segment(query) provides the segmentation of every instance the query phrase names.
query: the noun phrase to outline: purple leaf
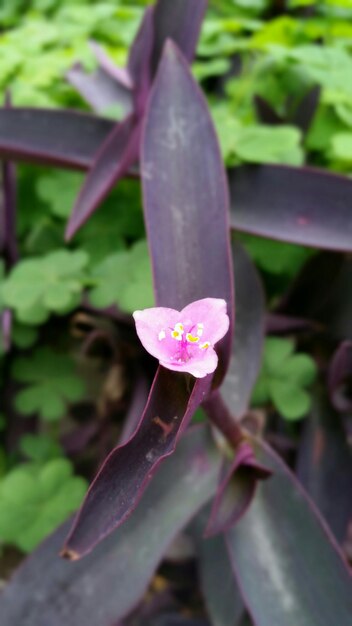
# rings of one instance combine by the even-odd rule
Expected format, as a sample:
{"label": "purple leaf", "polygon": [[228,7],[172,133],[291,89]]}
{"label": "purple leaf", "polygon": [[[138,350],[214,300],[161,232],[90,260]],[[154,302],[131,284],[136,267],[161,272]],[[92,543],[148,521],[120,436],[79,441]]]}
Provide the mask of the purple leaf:
{"label": "purple leaf", "polygon": [[95,41],[90,41],[90,46],[99,64],[104,71],[117,83],[124,87],[128,90],[132,90],[133,86],[133,82],[128,69],[118,67],[113,61],[105,52],[103,48]]}
{"label": "purple leaf", "polygon": [[229,176],[232,211],[231,225],[236,230],[284,241],[320,248],[343,251],[352,251],[352,223],[351,216],[352,194],[352,181],[346,177],[311,168],[295,168],[287,166],[249,166],[233,169]]}
{"label": "purple leaf", "polygon": [[257,495],[245,517],[227,533],[228,548],[234,571],[246,604],[256,626],[298,626],[330,626],[334,624],[350,626],[352,606],[351,579],[346,566],[342,559],[337,546],[310,500],[283,462],[269,447],[257,441],[256,457],[273,470],[273,478],[258,485]]}
{"label": "purple leaf", "polygon": [[154,7],[149,7],[146,11],[140,28],[131,48],[128,61],[128,72],[131,77],[134,88],[134,110],[137,115],[142,115],[146,105],[152,79],[151,60],[153,50],[154,36]]}
{"label": "purple leaf", "polygon": [[273,125],[279,125],[284,123],[284,121],[276,112],[272,107],[265,99],[258,95],[255,95],[253,100],[258,120],[264,124]]}
{"label": "purple leaf", "polygon": [[188,432],[181,441],[175,454],[163,464],[163,470],[153,480],[134,514],[122,528],[107,539],[89,556],[82,562],[68,563],[56,557],[67,529],[67,524],[60,528],[26,560],[7,586],[0,597],[1,626],[84,626],[110,626],[126,615],[142,597],[147,585],[168,547],[177,534],[212,496],[215,492],[220,459],[206,428],[195,428]]}
{"label": "purple leaf", "polygon": [[18,261],[18,252],[16,230],[16,192],[15,171],[13,163],[6,162],[2,164],[2,186],[0,204],[0,253],[5,258],[8,269]]}
{"label": "purple leaf", "polygon": [[337,415],[326,406],[317,403],[305,425],[299,448],[297,472],[302,483],[320,510],[340,544],[346,539],[348,525],[352,517],[352,498],[347,497],[351,490],[352,480],[352,453],[340,421]]}
{"label": "purple leaf", "polygon": [[346,393],[351,385],[352,379],[352,341],[344,341],[336,351],[331,362],[329,370],[328,384],[330,400],[336,410],[343,412],[350,412],[352,409],[352,398]]}
{"label": "purple leaf", "polygon": [[[233,316],[233,292],[227,216],[228,202],[225,173],[217,141],[206,103],[185,62],[173,44],[169,42],[166,46],[149,104],[142,149],[142,173],[145,204],[145,218],[151,252],[157,304],[180,310],[190,302],[206,297],[224,298],[227,302],[230,320]],[[231,330],[220,344],[220,375],[224,374],[230,354]]]}
{"label": "purple leaf", "polygon": [[221,470],[220,482],[212,507],[210,515],[205,532],[205,536],[210,537],[227,530],[237,523],[241,517],[245,514],[253,499],[257,486],[258,480],[269,478],[272,473],[265,466],[260,464],[256,459],[250,445],[244,441],[239,446],[232,461],[224,460]]}
{"label": "purple leaf", "polygon": [[199,559],[198,564],[200,583],[207,610],[213,626],[239,626],[245,609],[231,566],[225,542],[224,535],[203,539],[204,524],[209,514],[208,506],[204,512],[192,524],[192,535],[195,540]]}
{"label": "purple leaf", "polygon": [[149,392],[149,383],[144,373],[142,371],[137,373],[137,377],[132,394],[132,396],[120,437],[120,445],[126,443],[133,435],[137,428],[140,421],[140,417],[143,413],[144,408],[147,403]]}
{"label": "purple leaf", "polygon": [[248,407],[252,390],[260,369],[262,349],[265,331],[265,301],[262,283],[255,266],[243,248],[238,243],[234,243],[232,247],[235,284],[236,320],[233,347],[233,352],[228,371],[221,389],[222,394],[233,415],[237,418],[241,418]]}
{"label": "purple leaf", "polygon": [[106,139],[115,126],[113,122],[88,114],[71,111],[43,109],[19,108],[7,109],[3,107],[0,111],[0,156],[20,161],[50,164],[75,169],[88,169],[92,164],[94,156],[98,148]]}
{"label": "purple leaf", "polygon": [[128,169],[137,161],[140,137],[140,123],[133,114],[117,125],[104,142],[99,150],[91,169],[88,174],[79,195],[68,223],[66,231],[66,240],[71,239],[79,228],[83,225],[113,187],[116,182],[126,175]]}
{"label": "purple leaf", "polygon": [[299,127],[306,135],[310,127],[317,109],[319,102],[321,91],[320,86],[316,86],[311,89],[308,92],[303,98],[299,104],[292,118],[292,123]]}
{"label": "purple leaf", "polygon": [[151,392],[137,431],[127,443],[114,449],[107,458],[92,484],[65,544],[63,555],[74,560],[81,557],[88,552],[109,533],[120,525],[133,511],[162,459],[173,453],[179,435],[203,399],[204,385],[196,384],[191,393],[186,378],[182,375],[176,375],[160,367],[155,378]]}
{"label": "purple leaf", "polygon": [[266,316],[266,334],[287,334],[315,330],[319,330],[319,325],[307,319],[294,317],[277,313],[273,313],[269,312]]}
{"label": "purple leaf", "polygon": [[[171,306],[181,309],[190,301],[213,295],[227,300],[231,312],[233,304],[227,221],[227,198],[223,165],[207,107],[186,64],[171,42],[165,49],[147,114],[143,153],[145,212],[150,238],[150,247],[155,275],[156,305]],[[212,377],[208,376],[193,384],[188,376],[168,371],[159,367],[138,431],[128,443],[115,449],[109,456],[90,489],[65,547],[65,555],[76,558],[87,552],[103,537],[124,521],[132,511],[161,460],[173,452],[178,438],[196,409],[209,392]],[[207,270],[198,262],[197,253],[206,265],[210,249],[217,260]],[[230,348],[230,338],[227,334],[223,352],[223,370]],[[182,128],[181,139],[177,130],[179,122]],[[165,138],[172,142],[172,149]]]}
{"label": "purple leaf", "polygon": [[155,9],[155,39],[153,55],[153,71],[156,71],[166,40],[171,39],[175,42],[185,57],[190,62],[193,60],[201,26],[207,6],[207,0],[177,0],[177,2],[171,2],[168,0],[158,0]]}
{"label": "purple leaf", "polygon": [[110,107],[116,105],[121,106],[124,115],[129,114],[132,109],[132,102],[131,91],[112,78],[104,69],[100,67],[93,73],[86,72],[80,63],[76,63],[66,74],[68,81],[92,107],[96,111],[103,114]]}

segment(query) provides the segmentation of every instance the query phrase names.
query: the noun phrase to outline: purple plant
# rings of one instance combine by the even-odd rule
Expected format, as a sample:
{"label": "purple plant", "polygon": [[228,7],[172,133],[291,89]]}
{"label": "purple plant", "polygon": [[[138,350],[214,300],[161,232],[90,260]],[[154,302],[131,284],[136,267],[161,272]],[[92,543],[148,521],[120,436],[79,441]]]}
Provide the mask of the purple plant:
{"label": "purple plant", "polygon": [[[122,176],[142,177],[145,222],[153,271],[156,308],[135,312],[136,331],[143,345],[160,362],[146,401],[144,378],[138,381],[122,441],[107,457],[91,485],[84,502],[71,527],[66,522],[24,564],[0,598],[2,626],[76,624],[111,626],[134,609],[173,538],[192,521],[191,531],[200,561],[202,586],[212,623],[221,626],[240,625],[245,608],[257,626],[349,626],[352,610],[350,577],[335,537],[302,486],[284,462],[262,436],[259,417],[248,413],[249,400],[259,369],[266,324],[262,284],[254,266],[238,243],[231,243],[231,229],[327,249],[352,252],[350,208],[352,188],[350,179],[312,169],[278,166],[240,167],[226,174],[205,99],[189,70],[206,4],[203,0],[160,1],[147,11],[130,53],[127,69],[121,73],[98,51],[100,71],[91,79],[78,68],[69,77],[83,93],[96,93],[89,81],[100,84],[98,109],[114,92],[127,103],[125,120],[116,124],[96,116],[67,112],[9,109],[0,110],[0,154],[7,159],[49,163],[89,171],[67,226],[67,238],[75,234]],[[192,416],[199,405],[206,411],[210,424],[188,428]],[[336,357],[329,381],[332,395],[341,378],[341,355]],[[303,450],[300,456],[301,478],[308,463]],[[63,555],[77,564],[54,558],[60,549]],[[219,584],[226,576],[226,591]],[[51,127],[50,142],[45,128]]]}

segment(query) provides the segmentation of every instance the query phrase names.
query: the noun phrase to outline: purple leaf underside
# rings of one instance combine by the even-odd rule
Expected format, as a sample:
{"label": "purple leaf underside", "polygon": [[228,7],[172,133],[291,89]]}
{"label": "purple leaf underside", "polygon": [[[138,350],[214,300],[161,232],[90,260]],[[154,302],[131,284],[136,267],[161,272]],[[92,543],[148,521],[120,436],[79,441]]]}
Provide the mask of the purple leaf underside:
{"label": "purple leaf underside", "polygon": [[203,512],[192,522],[191,529],[192,537],[195,542],[198,559],[198,569],[200,584],[204,601],[213,626],[240,626],[245,609],[231,566],[224,536],[220,535],[203,539],[204,528],[210,512],[208,505]]}
{"label": "purple leaf underside", "polygon": [[81,64],[77,63],[66,73],[66,77],[69,82],[79,93],[88,104],[98,113],[104,114],[106,110],[115,105],[120,106],[124,115],[130,114],[132,107],[132,102],[131,91],[111,77],[101,66],[91,74],[85,71]]}
{"label": "purple leaf underside", "polygon": [[180,0],[170,3],[169,0],[158,0],[155,9],[154,19],[155,27],[155,38],[153,54],[153,70],[156,71],[165,43],[167,39],[172,39],[181,51],[186,59],[191,62],[194,57],[202,22],[204,17],[207,6],[207,0]]}
{"label": "purple leaf underside", "polygon": [[[181,310],[188,303],[204,297],[217,297],[227,300],[229,316],[232,320],[234,302],[232,268],[230,253],[228,217],[228,198],[225,174],[216,136],[206,103],[184,60],[171,41],[166,46],[149,104],[142,149],[142,178],[145,203],[145,217],[152,262],[157,304]],[[230,357],[231,329],[219,346],[220,365],[218,375],[223,375]]]}
{"label": "purple leaf underside", "polygon": [[321,91],[320,86],[315,86],[307,92],[299,104],[292,118],[292,123],[299,127],[306,135],[310,127],[317,109],[319,102]]}
{"label": "purple leaf underside", "polygon": [[139,30],[134,41],[130,51],[127,68],[133,84],[135,114],[142,115],[146,106],[152,78],[151,62],[154,40],[154,21],[155,7],[149,7],[145,13]]}
{"label": "purple leaf underside", "polygon": [[175,454],[164,463],[162,472],[155,476],[143,497],[138,508],[124,526],[99,545],[96,550],[82,562],[70,563],[58,558],[57,554],[67,531],[68,522],[42,544],[21,566],[5,589],[0,597],[1,626],[99,626],[111,626],[133,609],[144,593],[148,583],[169,545],[177,534],[212,496],[215,492],[220,459],[206,428],[198,427],[189,431],[182,439]]}
{"label": "purple leaf underside", "polygon": [[270,480],[259,483],[256,496],[246,516],[227,533],[227,544],[234,571],[246,604],[256,626],[272,626],[276,624],[283,626],[328,626],[334,624],[349,626],[352,612],[352,593],[351,578],[335,542],[303,489],[281,460],[269,447],[257,442],[256,457],[274,471]]}
{"label": "purple leaf underside", "polygon": [[63,555],[74,560],[86,554],[100,541],[126,520],[138,503],[160,462],[174,451],[177,439],[203,398],[203,386],[196,383],[191,393],[185,376],[176,374],[160,367],[155,377],[151,392],[137,431],[127,443],[114,449],[109,455],[92,483],[63,549]]}
{"label": "purple leaf underside", "polygon": [[282,117],[278,115],[271,105],[265,99],[258,95],[255,95],[253,100],[258,120],[264,124],[273,125],[280,125],[284,123],[284,121]]}
{"label": "purple leaf underside", "polygon": [[48,164],[76,169],[88,169],[92,164],[96,151],[115,126],[114,122],[89,114],[71,111],[43,109],[21,108],[1,108],[0,113],[0,156],[15,160]]}
{"label": "purple leaf underside", "polygon": [[227,530],[237,523],[245,513],[250,505],[255,494],[258,480],[268,479],[271,475],[271,471],[257,461],[250,445],[244,441],[239,446],[232,461],[224,460],[221,470],[219,486],[214,500],[212,506],[210,515],[205,532],[206,537],[210,537]]}
{"label": "purple leaf underside", "polygon": [[232,213],[231,225],[236,230],[275,239],[319,248],[342,251],[352,251],[352,181],[345,177],[310,168],[298,168],[271,165],[273,166],[245,166],[230,170],[229,177]]}
{"label": "purple leaf underside", "polygon": [[338,415],[332,410],[321,402],[316,402],[310,417],[306,420],[300,444],[297,462],[297,475],[328,523],[337,540],[342,544],[347,538],[348,525],[352,518],[352,498],[346,496],[351,492],[352,478],[352,451],[346,440],[346,436]]}
{"label": "purple leaf underside", "polygon": [[232,414],[238,419],[242,417],[248,407],[252,390],[260,369],[262,352],[265,330],[265,300],[263,287],[256,267],[240,244],[235,241],[232,245],[232,250],[235,284],[236,320],[232,354],[228,371],[221,389],[222,395]]}
{"label": "purple leaf underside", "polygon": [[121,123],[117,124],[100,149],[83,185],[68,223],[66,233],[67,240],[71,239],[78,230],[99,206],[105,197],[113,187],[127,172],[132,165],[137,162],[140,138],[140,122],[132,114]]}
{"label": "purple leaf underside", "polygon": [[[181,309],[186,303],[205,296],[218,296],[228,300],[231,315],[233,299],[227,222],[227,200],[224,170],[207,107],[184,60],[171,43],[166,46],[147,113],[144,139],[143,158],[145,211],[154,276],[157,304]],[[172,453],[179,435],[196,409],[210,391],[211,376],[196,381],[193,387],[189,377],[159,367],[138,431],[127,444],[114,450],[110,455],[92,485],[65,546],[65,554],[75,559],[87,552],[103,537],[126,519],[136,505],[151,476],[163,458]],[[202,253],[202,259],[206,262],[205,243],[216,257],[220,256],[222,266],[215,264],[206,270],[200,266],[193,248]],[[182,124],[185,117],[194,124],[191,141],[185,135]],[[201,226],[203,222],[209,223],[211,233]],[[200,189],[206,195],[207,203],[199,195]],[[186,262],[192,271],[184,273]],[[177,129],[181,120],[181,139]],[[188,203],[183,201],[188,191]],[[232,340],[228,334],[227,344]],[[167,253],[160,255],[160,249]]]}
{"label": "purple leaf underside", "polygon": [[343,341],[340,345],[333,356],[329,369],[328,384],[330,400],[336,410],[343,412],[350,412],[352,409],[352,399],[350,396],[350,389],[352,382],[352,341]]}

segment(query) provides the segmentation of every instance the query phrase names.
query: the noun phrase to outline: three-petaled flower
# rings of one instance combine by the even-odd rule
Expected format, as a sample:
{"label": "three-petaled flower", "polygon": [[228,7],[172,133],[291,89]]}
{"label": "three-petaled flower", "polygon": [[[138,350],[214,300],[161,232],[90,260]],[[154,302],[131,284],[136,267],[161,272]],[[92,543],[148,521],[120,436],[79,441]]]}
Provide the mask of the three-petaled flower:
{"label": "three-petaled flower", "polygon": [[218,363],[218,357],[213,347],[227,333],[229,326],[226,301],[221,299],[213,298],[205,298],[189,304],[181,311],[163,307],[156,307],[134,312],[133,316],[135,321],[137,334],[144,348],[153,356],[157,358],[162,366],[173,371],[187,372],[198,378],[202,378],[215,371]]}

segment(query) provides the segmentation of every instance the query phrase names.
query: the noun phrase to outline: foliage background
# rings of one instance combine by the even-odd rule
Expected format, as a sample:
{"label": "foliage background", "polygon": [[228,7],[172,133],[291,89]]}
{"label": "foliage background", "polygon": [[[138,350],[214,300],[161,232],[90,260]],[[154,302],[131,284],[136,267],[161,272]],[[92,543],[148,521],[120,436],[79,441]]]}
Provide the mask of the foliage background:
{"label": "foliage background", "polygon": [[[5,266],[1,276],[0,306],[14,311],[13,338],[15,349],[2,370],[3,386],[10,382],[16,398],[11,408],[6,400],[1,410],[0,487],[0,515],[0,547],[15,546],[20,552],[28,552],[79,505],[98,458],[102,458],[121,426],[136,347],[124,346],[121,354],[89,354],[76,311],[83,300],[92,310],[117,305],[123,314],[154,304],[138,181],[123,181],[69,245],[64,243],[64,227],[83,179],[80,173],[20,165],[18,169],[18,222],[19,264],[5,276]],[[207,95],[227,166],[243,163],[286,163],[292,165],[312,164],[350,175],[352,166],[352,2],[290,0],[286,14],[280,11],[281,3],[262,0],[213,0],[206,17],[193,70]],[[96,39],[117,64],[123,66],[147,2],[126,1],[96,2],[84,0],[3,0],[0,9],[0,97],[3,103],[10,89],[13,105],[89,109],[64,76],[73,63],[80,62],[87,71],[94,71],[97,62],[87,41]],[[300,425],[311,407],[311,387],[317,379],[317,367],[310,347],[284,339],[269,339],[266,343],[262,369],[252,399],[253,406],[276,412],[282,432],[298,438]],[[317,252],[306,248],[243,235],[241,239],[263,276],[269,309],[274,307],[303,266]],[[100,427],[108,429],[103,450],[96,451],[94,424],[87,422],[92,432],[87,449],[72,452],[73,435],[87,414],[98,417]],[[319,102],[309,129],[303,129],[297,122],[300,105],[314,87],[320,87]],[[255,97],[265,98],[282,123],[270,126],[261,122]],[[87,315],[81,324],[97,324],[98,330],[110,336],[116,330]],[[14,434],[7,425],[13,412],[22,426]],[[116,107],[105,114],[118,120],[122,112]]]}

